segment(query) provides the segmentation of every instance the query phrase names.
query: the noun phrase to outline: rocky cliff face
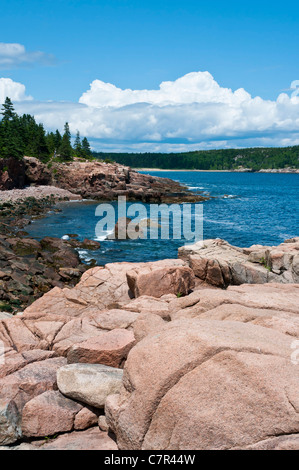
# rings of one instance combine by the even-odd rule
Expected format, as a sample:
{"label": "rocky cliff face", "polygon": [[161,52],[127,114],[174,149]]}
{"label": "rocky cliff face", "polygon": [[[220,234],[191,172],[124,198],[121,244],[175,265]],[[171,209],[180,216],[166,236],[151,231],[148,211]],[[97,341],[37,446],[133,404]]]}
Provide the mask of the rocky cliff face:
{"label": "rocky cliff face", "polygon": [[67,164],[59,163],[55,163],[49,168],[45,165],[36,159],[31,157],[25,157],[26,175],[26,180],[28,184],[50,184],[68,190],[85,198],[90,198],[102,200],[113,200],[120,196],[125,196],[131,200],[139,200],[145,202],[165,202],[169,201],[174,202],[175,200],[188,202],[204,200],[204,197],[192,194],[178,183],[169,179],[150,176],[141,174],[129,168],[122,165],[94,161],[90,162],[83,162],[75,161]]}
{"label": "rocky cliff face", "polygon": [[51,172],[47,167],[47,166],[34,157],[24,157],[25,169],[25,175],[26,183],[40,185],[50,185],[52,180],[52,176]]}
{"label": "rocky cliff face", "polygon": [[70,163],[55,163],[45,164],[33,157],[26,157],[21,161],[14,159],[0,160],[0,190],[22,189],[26,186],[35,185],[50,185],[70,191],[85,198],[90,198],[100,200],[114,200],[121,196],[125,196],[130,200],[134,200],[146,202],[196,202],[208,199],[202,196],[193,194],[180,184],[170,179],[141,174],[124,165],[106,163],[98,161],[86,162],[75,161]]}
{"label": "rocky cliff face", "polygon": [[9,159],[0,159],[0,190],[8,190],[16,188],[23,188],[25,184],[25,162],[17,160],[13,158]]}

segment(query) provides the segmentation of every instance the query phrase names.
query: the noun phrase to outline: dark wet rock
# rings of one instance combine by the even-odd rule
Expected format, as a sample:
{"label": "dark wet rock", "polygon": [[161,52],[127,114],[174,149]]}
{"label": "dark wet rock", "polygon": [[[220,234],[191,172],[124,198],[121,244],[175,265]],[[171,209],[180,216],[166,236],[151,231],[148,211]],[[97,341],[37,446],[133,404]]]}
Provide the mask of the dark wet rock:
{"label": "dark wet rock", "polygon": [[0,190],[9,190],[15,188],[23,188],[25,184],[25,165],[23,161],[20,161],[14,158],[7,159],[0,159]]}
{"label": "dark wet rock", "polygon": [[14,252],[18,255],[28,255],[37,253],[41,251],[41,247],[40,243],[36,240],[32,239],[10,238],[11,239],[7,239],[7,241]]}
{"label": "dark wet rock", "polygon": [[[82,274],[90,266],[81,262],[77,251],[73,245],[74,239],[67,240],[51,237],[46,237],[40,241],[25,236],[19,231],[25,221],[26,225],[31,221],[22,217],[28,214],[43,215],[54,202],[52,198],[37,201],[30,198],[18,204],[13,204],[6,202],[0,204],[0,311],[11,312],[22,310],[54,287],[75,286]],[[98,249],[98,242],[86,241],[89,245],[89,249]],[[8,211],[9,216],[2,216],[1,207]],[[79,248],[85,243],[77,241]]]}
{"label": "dark wet rock", "polygon": [[75,268],[80,264],[80,259],[78,254],[75,250],[68,248],[63,248],[53,254],[54,263],[62,267]]}
{"label": "dark wet rock", "polygon": [[99,242],[94,240],[84,239],[81,245],[81,248],[85,249],[94,250],[98,250],[100,248],[100,244]]}
{"label": "dark wet rock", "polygon": [[51,252],[55,252],[62,249],[65,245],[65,241],[61,239],[52,237],[44,237],[40,242],[41,245],[43,249],[44,249]]}

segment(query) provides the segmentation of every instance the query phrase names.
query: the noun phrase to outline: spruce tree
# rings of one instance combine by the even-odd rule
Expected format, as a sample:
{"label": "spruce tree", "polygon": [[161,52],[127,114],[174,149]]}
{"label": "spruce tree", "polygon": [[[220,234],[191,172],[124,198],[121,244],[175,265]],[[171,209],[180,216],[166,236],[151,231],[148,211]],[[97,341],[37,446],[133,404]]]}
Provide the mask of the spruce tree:
{"label": "spruce tree", "polygon": [[15,110],[14,109],[13,104],[10,98],[8,97],[6,97],[5,102],[2,106],[2,111],[0,114],[4,116],[3,117],[2,119],[3,123],[10,121],[12,121],[16,116]]}
{"label": "spruce tree", "polygon": [[80,134],[78,130],[75,138],[74,147],[75,153],[77,157],[81,157],[82,155],[82,147],[81,143]]}
{"label": "spruce tree", "polygon": [[55,134],[52,132],[48,132],[45,137],[47,146],[49,151],[50,155],[53,156],[55,151],[56,146],[55,145]]}
{"label": "spruce tree", "polygon": [[49,156],[49,149],[47,143],[45,132],[43,125],[44,124],[39,124],[36,129],[36,140],[37,158],[42,161],[45,162],[48,160]]}
{"label": "spruce tree", "polygon": [[61,144],[62,138],[62,137],[59,131],[57,130],[56,129],[55,136],[55,152],[57,152]]}
{"label": "spruce tree", "polygon": [[90,145],[86,137],[85,136],[82,140],[82,151],[83,155],[87,158],[92,156],[92,154],[91,150]]}
{"label": "spruce tree", "polygon": [[19,117],[15,112],[11,99],[7,97],[4,104],[2,106],[2,112],[0,113],[3,117],[0,123],[0,144],[1,142],[0,154],[1,158],[12,158],[21,159],[24,154],[24,138],[23,133],[22,124]]}
{"label": "spruce tree", "polygon": [[69,126],[67,122],[64,127],[64,132],[60,146],[58,152],[61,159],[65,161],[69,161],[72,159],[73,151],[71,144],[71,136]]}

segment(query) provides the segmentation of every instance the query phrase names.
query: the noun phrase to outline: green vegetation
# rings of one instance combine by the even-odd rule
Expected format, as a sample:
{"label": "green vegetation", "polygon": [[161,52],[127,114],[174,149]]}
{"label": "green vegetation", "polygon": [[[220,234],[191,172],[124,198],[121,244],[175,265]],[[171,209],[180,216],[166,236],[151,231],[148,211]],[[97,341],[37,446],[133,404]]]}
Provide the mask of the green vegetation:
{"label": "green vegetation", "polygon": [[26,114],[20,116],[15,112],[12,101],[7,97],[1,111],[2,118],[0,121],[0,158],[11,158],[22,159],[24,155],[35,157],[44,162],[48,162],[51,158],[57,161],[65,162],[70,161],[75,157],[86,159],[93,158],[89,143],[85,136],[81,142],[79,131],[77,134],[74,149],[71,144],[71,135],[68,123],[65,124],[63,136],[59,131],[46,133],[43,124],[38,124],[33,116]]}
{"label": "green vegetation", "polygon": [[43,124],[38,124],[33,116],[26,114],[20,116],[15,112],[12,101],[7,97],[1,111],[2,118],[0,122],[0,158],[11,158],[22,159],[24,155],[36,157],[43,162],[70,162],[74,157],[84,160],[100,159],[108,163],[115,162],[136,168],[149,168],[199,170],[235,170],[244,168],[256,171],[263,169],[270,169],[299,168],[299,146],[280,148],[259,148],[206,150],[180,153],[116,153],[92,152],[86,136],[81,140],[79,130],[72,147],[69,124],[65,123],[63,136],[59,131],[46,133]]}
{"label": "green vegetation", "polygon": [[0,304],[0,311],[11,313],[13,310],[13,308],[8,303],[1,301]]}
{"label": "green vegetation", "polygon": [[271,271],[271,266],[269,266],[265,258],[263,256],[260,261],[260,264],[270,271]]}
{"label": "green vegetation", "polygon": [[94,156],[103,160],[108,159],[132,167],[139,168],[182,169],[191,170],[195,169],[202,170],[236,170],[240,168],[250,169],[256,171],[263,169],[281,169],[289,167],[294,168],[299,168],[299,146],[279,148],[259,148],[237,149],[225,149],[204,151],[195,151],[183,153],[138,153],[93,153]]}

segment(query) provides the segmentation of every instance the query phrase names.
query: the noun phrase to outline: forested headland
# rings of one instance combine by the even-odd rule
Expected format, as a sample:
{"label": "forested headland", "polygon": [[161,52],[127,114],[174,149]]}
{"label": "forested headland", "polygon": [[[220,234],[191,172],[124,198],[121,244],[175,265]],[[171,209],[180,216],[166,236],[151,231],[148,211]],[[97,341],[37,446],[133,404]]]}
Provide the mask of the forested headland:
{"label": "forested headland", "polygon": [[295,169],[299,169],[299,146],[276,148],[257,148],[235,149],[203,150],[179,153],[112,153],[94,152],[93,155],[98,158],[105,160],[106,159],[135,168],[147,168],[197,170],[233,170],[248,169],[253,171],[290,168]]}

